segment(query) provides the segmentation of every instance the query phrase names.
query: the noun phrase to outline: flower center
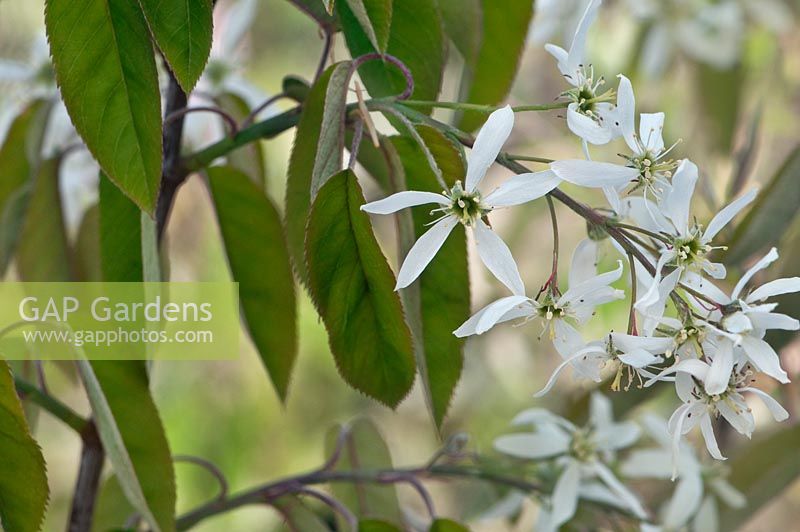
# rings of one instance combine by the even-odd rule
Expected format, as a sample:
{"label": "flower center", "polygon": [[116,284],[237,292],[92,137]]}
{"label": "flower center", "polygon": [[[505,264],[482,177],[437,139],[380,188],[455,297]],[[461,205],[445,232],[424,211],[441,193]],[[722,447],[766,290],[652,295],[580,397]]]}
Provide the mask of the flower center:
{"label": "flower center", "polygon": [[665,160],[660,160],[659,157],[664,155],[653,153],[649,150],[645,150],[643,154],[638,156],[624,156],[627,160],[629,166],[638,170],[639,174],[634,190],[641,187],[654,189],[658,194],[664,191],[656,189],[656,183],[658,178],[666,179],[671,178],[673,170],[677,167],[677,163],[673,159]]}
{"label": "flower center", "polygon": [[574,432],[569,451],[573,457],[582,462],[587,462],[593,460],[596,456],[596,446],[593,440],[591,431],[588,429],[582,429]]}
{"label": "flower center", "polygon": [[704,256],[711,251],[713,247],[701,241],[701,234],[699,226],[695,226],[690,232],[690,236],[686,238],[677,238],[673,240],[673,245],[676,252],[676,256],[672,265],[676,267],[681,267],[695,265],[701,263],[705,260]]}
{"label": "flower center", "polygon": [[468,192],[464,190],[459,180],[449,192],[445,193],[451,202],[447,209],[448,214],[455,216],[464,226],[473,226],[477,220],[489,213],[491,209],[483,205],[481,201],[481,194],[477,191]]}

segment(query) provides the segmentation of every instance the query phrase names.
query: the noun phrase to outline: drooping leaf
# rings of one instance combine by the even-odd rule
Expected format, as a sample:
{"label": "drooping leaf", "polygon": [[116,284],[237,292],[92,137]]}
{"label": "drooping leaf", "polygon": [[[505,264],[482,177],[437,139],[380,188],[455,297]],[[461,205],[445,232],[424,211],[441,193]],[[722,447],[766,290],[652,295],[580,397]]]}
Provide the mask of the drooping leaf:
{"label": "drooping leaf", "polygon": [[301,11],[310,17],[325,31],[332,33],[338,30],[338,22],[335,11],[334,0],[288,0],[293,4]]}
{"label": "drooping leaf", "polygon": [[800,147],[796,147],[771,180],[761,191],[746,215],[738,225],[729,245],[729,250],[725,256],[726,262],[740,263],[755,253],[767,249],[778,242],[796,217],[800,203]]}
{"label": "drooping leaf", "polygon": [[59,189],[59,170],[61,161],[58,157],[43,161],[40,165],[33,183],[17,250],[17,268],[21,278],[25,281],[70,281],[72,277],[69,252]]}
{"label": "drooping leaf", "polygon": [[353,387],[391,407],[395,407],[409,392],[414,381],[415,367],[410,333],[406,325],[400,300],[394,289],[395,279],[376,241],[367,215],[359,210],[364,199],[354,174],[346,170],[334,175],[320,191],[310,212],[306,240],[306,256],[309,272],[309,286],[312,297],[328,331],[330,346],[341,376]]}
{"label": "drooping leaf", "polygon": [[[468,318],[470,313],[470,290],[467,263],[466,239],[463,227],[459,225],[449,237],[420,277],[418,310],[421,314],[421,331],[424,360],[420,373],[424,376],[434,419],[437,425],[441,425],[460,377],[463,364],[463,342],[451,333]],[[412,138],[396,136],[393,140],[403,166],[407,190],[441,192],[442,187],[437,181],[422,150]],[[465,164],[457,147],[439,131],[427,126],[419,126],[418,130],[441,170],[449,187],[457,180],[463,181],[465,174]],[[426,232],[432,219],[427,208],[413,209],[414,228],[417,238]]]}
{"label": "drooping leaf", "polygon": [[45,128],[51,106],[50,102],[43,100],[35,100],[24,109],[12,122],[0,147],[0,276],[4,275],[16,249],[25,215],[31,183],[38,169]]}
{"label": "drooping leaf", "polygon": [[320,132],[314,163],[311,182],[311,202],[315,198],[318,192],[330,177],[341,170],[343,157],[347,90],[350,77],[350,62],[342,62],[334,66],[327,88]]}
{"label": "drooping leaf", "polygon": [[345,0],[350,10],[357,20],[375,50],[385,54],[388,45],[392,16],[393,0]]}
{"label": "drooping leaf", "polygon": [[291,75],[286,75],[282,81],[282,93],[293,100],[298,103],[303,103],[307,98],[311,87],[307,81],[299,76]]}
{"label": "drooping leaf", "polygon": [[482,24],[483,17],[481,0],[439,0],[445,31],[463,58],[466,66],[472,71],[477,63],[482,40],[483,29]]}
{"label": "drooping leaf", "polygon": [[[313,86],[303,107],[296,133],[288,168],[286,202],[286,219],[287,237],[295,270],[303,282],[307,281],[307,271],[304,255],[305,230],[311,202],[311,193],[312,181],[315,171],[318,149],[318,144],[322,144],[321,135],[327,92],[334,73],[341,70],[340,64],[329,67]],[[336,145],[337,139],[328,139]],[[337,133],[334,127],[333,135]],[[328,127],[327,132],[332,131]]]}
{"label": "drooping leaf", "polygon": [[[262,189],[266,186],[267,178],[263,146],[258,140],[247,144],[231,152],[226,156],[228,165],[236,168],[248,176]],[[250,114],[251,110],[247,102],[240,96],[231,92],[225,92],[215,97],[219,107],[228,113],[240,124]]]}
{"label": "drooping leaf", "polygon": [[246,175],[231,167],[213,167],[208,170],[209,182],[233,278],[239,285],[241,303],[248,329],[279,396],[285,400],[297,349],[296,328],[296,310],[294,282],[280,216],[273,204]]}
{"label": "drooping leaf", "polygon": [[[357,419],[342,430],[343,426],[334,426],[327,434],[325,447],[327,455],[331,455],[335,450],[341,435],[345,435],[339,459],[335,467],[335,471],[372,471],[392,469],[392,459],[388,448],[378,428],[368,419]],[[361,519],[379,519],[398,525],[403,523],[402,513],[399,506],[395,486],[363,482],[347,483],[336,483],[331,486],[334,496]]]}
{"label": "drooping leaf", "polygon": [[155,41],[165,58],[179,83],[185,92],[191,92],[201,75],[206,65],[212,45],[212,4],[210,0],[139,0],[142,9]]}
{"label": "drooping leaf", "polygon": [[[503,2],[497,2],[493,0],[481,0],[482,8],[482,40],[477,60],[472,68],[467,64],[461,90],[465,101],[470,103],[495,105],[501,103],[507,96],[517,73],[519,61],[525,44],[528,30],[533,11],[533,2],[529,0],[510,0]],[[468,112],[463,115],[460,125],[461,129],[469,131],[477,128],[483,123],[487,115],[474,112]]]}
{"label": "drooping leaf", "polygon": [[746,72],[741,64],[725,70],[719,70],[707,64],[698,62],[696,66],[695,85],[697,89],[696,93],[700,99],[699,106],[706,130],[712,139],[714,148],[726,155],[730,153],[737,123]]}
{"label": "drooping leaf", "polygon": [[144,211],[153,212],[157,198],[161,171],[161,102],[154,56],[148,28],[138,3],[127,0],[46,0],[45,23],[58,84],[67,109],[75,127],[100,165],[113,182]]}
{"label": "drooping leaf", "polygon": [[78,235],[73,250],[73,261],[76,278],[81,281],[102,281],[102,274],[100,252],[100,213],[98,205],[94,205],[85,212],[78,231]]}
{"label": "drooping leaf", "polygon": [[144,277],[141,251],[141,227],[139,211],[135,204],[125,196],[121,192],[105,175],[101,173],[99,187],[99,208],[101,269],[103,274],[103,279],[107,281],[141,281]]}
{"label": "drooping leaf", "polygon": [[366,519],[359,521],[358,532],[401,532],[401,529],[394,525],[386,521],[377,519]]}
{"label": "drooping leaf", "polygon": [[77,365],[92,408],[93,417],[105,452],[129,502],[152,528],[164,532],[174,530],[175,484],[171,456],[161,422],[150,394],[146,370],[143,361],[96,361],[78,360]]}
{"label": "drooping leaf", "polygon": [[5,531],[35,532],[40,529],[45,514],[49,493],[45,462],[40,448],[30,433],[8,364],[0,358],[0,454],[2,461],[0,468],[0,523]]}
{"label": "drooping leaf", "polygon": [[289,530],[293,532],[330,532],[330,528],[311,510],[296,496],[290,495],[285,495],[269,503],[281,514]]}
{"label": "drooping leaf", "polygon": [[470,530],[468,528],[452,520],[439,518],[435,520],[430,527],[429,532],[467,532]]}
{"label": "drooping leaf", "polygon": [[[441,17],[435,0],[403,0],[394,2],[389,37],[386,52],[402,61],[410,71],[414,80],[413,98],[423,100],[432,100],[436,98],[440,90],[445,59],[445,51]],[[397,67],[388,62],[372,61],[365,63],[358,71],[372,97],[390,96],[402,93],[406,86],[406,80]],[[338,2],[337,6],[348,48],[353,58],[366,54],[378,52],[370,41],[347,2]]]}
{"label": "drooping leaf", "polygon": [[728,479],[731,484],[745,495],[747,502],[746,506],[740,509],[728,508],[720,514],[720,530],[736,530],[758,512],[761,507],[775,498],[800,476],[800,455],[797,451],[800,446],[800,424],[792,427],[783,427],[769,436],[752,441],[742,447],[736,455],[727,462],[732,474]]}

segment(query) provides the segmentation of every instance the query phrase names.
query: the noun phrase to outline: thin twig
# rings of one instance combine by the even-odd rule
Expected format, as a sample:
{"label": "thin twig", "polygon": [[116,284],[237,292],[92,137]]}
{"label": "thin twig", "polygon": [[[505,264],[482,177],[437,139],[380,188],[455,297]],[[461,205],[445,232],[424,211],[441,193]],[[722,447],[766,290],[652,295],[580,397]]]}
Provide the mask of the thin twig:
{"label": "thin twig", "polygon": [[[188,174],[181,171],[181,161],[180,154],[183,130],[184,116],[180,115],[164,127],[162,139],[163,152],[162,171],[159,196],[156,208],[156,217],[157,231],[159,242],[163,237],[168,219],[171,211],[175,195]],[[178,83],[173,73],[168,68],[169,76],[169,82],[166,101],[165,118],[187,106],[187,96]]]}
{"label": "thin twig", "polygon": [[314,83],[320,78],[325,69],[332,47],[334,37],[334,33],[327,29],[321,27],[322,31],[324,34],[324,41],[323,50],[313,79]]}
{"label": "thin twig", "polygon": [[269,98],[262,103],[253,110],[242,122],[240,128],[244,129],[252,125],[255,120],[260,113],[281,99],[288,97],[284,92],[282,92]]}
{"label": "thin twig", "polygon": [[92,529],[93,514],[98,492],[100,478],[105,456],[104,450],[95,427],[94,423],[89,423],[86,428],[81,434],[83,443],[81,453],[78,475],[73,493],[69,522],[67,532],[88,532]]}
{"label": "thin twig", "polygon": [[219,485],[219,492],[215,500],[224,500],[228,494],[228,483],[223,473],[216,465],[209,461],[201,458],[189,455],[176,455],[172,457],[174,462],[185,462],[200,466],[214,476]]}
{"label": "thin twig", "polygon": [[166,128],[177,119],[193,112],[209,112],[217,114],[225,121],[229,131],[228,132],[230,136],[235,136],[238,132],[239,128],[235,119],[228,113],[219,107],[205,106],[199,106],[195,107],[187,107],[174,111],[164,117],[164,128]]}
{"label": "thin twig", "polygon": [[18,377],[14,377],[15,386],[19,394],[24,395],[25,398],[33,402],[80,434],[87,430],[87,426],[92,423],[78,414],[71,408],[54,397],[40,390],[34,385]]}
{"label": "thin twig", "polygon": [[557,217],[554,204],[551,196],[547,195],[546,198],[548,205],[551,221],[553,236],[553,251],[551,276],[548,282],[552,291],[558,292],[558,276],[559,254],[559,233]]}
{"label": "thin twig", "polygon": [[506,157],[512,160],[536,162],[545,164],[549,164],[555,161],[552,159],[544,158],[540,157],[523,155],[511,154],[507,154]]}
{"label": "thin twig", "polygon": [[310,496],[319,500],[341,515],[347,521],[349,529],[354,531],[358,529],[358,519],[349,509],[336,499],[322,492],[308,488],[300,488],[293,492],[293,494]]}
{"label": "thin twig", "polygon": [[396,66],[403,76],[406,82],[405,90],[398,95],[393,97],[393,100],[400,101],[407,101],[413,93],[415,84],[412,73],[408,68],[401,60],[394,56],[389,54],[370,53],[358,57],[353,60],[351,66],[351,75],[357,71],[360,66],[369,61],[378,60],[386,61]]}

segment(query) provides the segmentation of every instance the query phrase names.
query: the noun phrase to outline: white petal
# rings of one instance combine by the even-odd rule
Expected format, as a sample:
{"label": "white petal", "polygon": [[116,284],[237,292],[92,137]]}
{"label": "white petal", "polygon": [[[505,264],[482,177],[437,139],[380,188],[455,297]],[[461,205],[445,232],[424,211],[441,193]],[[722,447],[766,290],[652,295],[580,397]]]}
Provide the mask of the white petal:
{"label": "white petal", "polygon": [[710,494],[703,498],[702,502],[693,520],[692,519],[693,530],[707,532],[718,532],[719,528],[718,510],[716,500],[713,496]]}
{"label": "white petal", "polygon": [[576,185],[595,188],[623,186],[634,180],[640,173],[634,168],[610,163],[580,160],[561,160],[551,163],[550,167],[560,179]]}
{"label": "white petal", "polygon": [[720,413],[736,431],[750,438],[754,429],[754,422],[752,414],[745,409],[738,407],[734,408],[725,401],[718,401],[717,408]]}
{"label": "white petal", "polygon": [[689,475],[681,478],[677,484],[664,512],[663,525],[667,530],[679,530],[695,513],[701,502],[703,493],[703,485],[701,477],[694,475]]}
{"label": "white petal", "polygon": [[703,263],[703,271],[707,273],[710,276],[715,279],[724,279],[727,275],[727,269],[723,264],[719,263],[709,262]]}
{"label": "white petal", "polygon": [[742,337],[742,347],[750,361],[752,362],[756,369],[772,377],[780,382],[785,383],[790,382],[787,374],[780,366],[780,360],[778,355],[772,347],[764,340],[747,335]]}
{"label": "white petal", "polygon": [[[591,346],[580,350],[566,359],[556,367],[544,387],[533,396],[536,398],[542,397],[550,391],[556,382],[561,372],[568,366],[580,361],[582,362],[596,359],[600,359],[598,362],[607,356],[604,350],[600,349],[596,346]],[[599,369],[598,373],[596,382],[600,382]],[[585,363],[580,365],[585,367]]]}
{"label": "white petal", "polygon": [[570,461],[559,478],[555,486],[552,498],[551,523],[555,529],[568,521],[573,517],[577,507],[579,486],[580,482],[580,464],[574,461]]}
{"label": "white petal", "polygon": [[483,199],[483,203],[492,207],[507,207],[522,204],[542,197],[558,186],[562,182],[550,169],[541,172],[520,174],[516,175],[502,184]]}
{"label": "white petal", "polygon": [[509,249],[503,240],[492,231],[482,220],[478,220],[473,228],[479,255],[485,266],[515,295],[524,295],[525,289],[515,261]]}
{"label": "white petal", "polygon": [[748,317],[754,328],[766,330],[769,329],[794,330],[800,329],[800,321],[784,314],[776,313],[750,313]]}
{"label": "white petal", "polygon": [[659,153],[664,150],[663,129],[665,115],[662,111],[657,113],[641,113],[640,118],[639,136],[646,148],[652,153]]}
{"label": "white petal", "polygon": [[611,141],[613,135],[611,130],[592,118],[584,114],[579,111],[578,104],[574,102],[568,105],[567,114],[567,124],[569,129],[580,138],[594,145],[604,145]]}
{"label": "white petal", "polygon": [[655,381],[659,380],[663,377],[677,372],[681,372],[689,374],[695,377],[700,381],[704,381],[709,370],[709,365],[702,361],[694,359],[685,359],[672,366],[661,371],[655,378],[648,380],[645,384],[646,387],[652,385]]}
{"label": "white petal", "polygon": [[766,283],[755,290],[745,299],[749,303],[764,300],[773,296],[789,293],[794,293],[800,291],[800,277],[794,277],[790,278],[782,278]]}
{"label": "white petal", "polygon": [[746,506],[747,502],[746,497],[738,490],[728,482],[721,478],[717,478],[710,481],[709,486],[726,505],[732,508],[742,508]]}
{"label": "white petal", "polygon": [[585,61],[585,49],[587,36],[589,28],[596,18],[598,10],[602,0],[590,0],[578,25],[569,50],[568,63],[568,67],[570,70],[570,74],[574,73]]}
{"label": "white petal", "polygon": [[[562,319],[552,319],[553,335],[553,344],[557,352],[564,358],[570,357],[579,350],[584,344],[583,338],[577,329]],[[573,366],[576,371],[583,377],[593,379],[593,376],[585,374],[580,366]]]}
{"label": "white petal", "polygon": [[[704,278],[700,275],[694,272],[688,271],[684,271],[682,275],[682,282],[688,286],[696,290],[712,300],[721,304],[731,303],[731,299],[718,287],[710,281]],[[693,297],[690,301],[695,301]]]}
{"label": "white petal", "polygon": [[[571,422],[561,417],[554,414],[548,410],[543,408],[529,408],[519,413],[512,419],[511,424],[515,426],[524,425],[531,425],[538,426],[540,431],[549,425],[554,427],[559,430],[570,432],[576,431],[577,427]],[[546,430],[553,430],[549,428]]]}
{"label": "white petal", "polygon": [[455,217],[448,216],[435,224],[425,233],[421,236],[410,250],[406,256],[398,274],[396,289],[404,288],[412,283],[421,273],[433,258],[458,222]]}
{"label": "white petal", "polygon": [[616,450],[625,448],[630,446],[638,440],[641,434],[640,428],[634,422],[622,422],[620,423],[615,423],[596,429],[594,436],[598,448],[605,450]]}
{"label": "white petal", "polygon": [[655,355],[643,349],[634,349],[618,356],[619,360],[626,364],[635,368],[644,368],[650,365],[655,364],[663,360],[662,356]]}
{"label": "white petal", "polygon": [[35,74],[34,69],[24,63],[5,59],[0,59],[0,82],[19,82],[31,79]]}
{"label": "white petal", "polygon": [[675,480],[678,471],[677,468],[680,452],[680,448],[681,438],[684,432],[684,423],[687,416],[694,405],[691,403],[687,403],[682,405],[675,410],[669,421],[672,440],[672,447],[673,465],[672,480]]}
{"label": "white petal", "polygon": [[598,275],[569,288],[558,300],[558,304],[562,306],[579,302],[581,298],[590,294],[594,291],[601,289],[617,281],[621,277],[623,270],[623,266],[622,261],[618,261],[618,267],[614,270]]}
{"label": "white petal", "polygon": [[781,422],[789,418],[789,413],[770,395],[759,389],[750,387],[742,388],[742,391],[747,391],[757,395],[768,409],[776,421]]}
{"label": "white petal", "polygon": [[484,177],[488,169],[495,160],[511,132],[514,124],[514,112],[509,105],[492,112],[479,132],[468,157],[465,191],[473,191]]}
{"label": "white petal", "polygon": [[758,189],[751,189],[748,193],[742,196],[725,207],[711,220],[702,237],[705,242],[709,242],[742,210],[754,200],[758,192]]}
{"label": "white petal", "polygon": [[597,243],[589,238],[586,238],[580,241],[573,252],[569,274],[568,281],[570,287],[575,286],[596,276],[597,274]]}
{"label": "white petal", "polygon": [[656,274],[652,280],[650,285],[645,293],[641,295],[633,306],[642,313],[648,308],[658,303],[660,296],[659,288],[661,284],[663,269],[668,262],[674,258],[674,251],[670,251],[664,250],[660,256],[656,265]]}
{"label": "white petal", "polygon": [[776,260],[778,259],[778,254],[777,249],[773,247],[770,251],[748,270],[742,276],[735,286],[731,294],[731,299],[738,299],[743,289],[752,277],[758,272],[764,269]]}
{"label": "white petal", "polygon": [[638,499],[627,487],[623,485],[605,465],[599,462],[594,462],[594,468],[600,478],[625,504],[635,515],[641,519],[647,518],[647,513],[642,506]]}
{"label": "white petal", "polygon": [[558,68],[559,70],[571,84],[576,85],[577,80],[574,74],[571,74],[568,69],[568,52],[560,46],[548,43],[544,47],[546,51],[552,55],[556,59]]}
{"label": "white petal", "polygon": [[[454,331],[454,335],[461,338],[462,337],[478,334],[483,334],[477,332],[478,326],[485,314],[492,311],[492,308],[498,305],[503,305],[505,300],[513,299],[518,305],[522,301],[529,300],[524,296],[510,296],[494,301],[477,312],[466,321],[457,329]],[[513,313],[513,317],[506,317],[512,313],[507,313],[507,315],[495,321],[495,324],[518,317],[517,313]],[[530,315],[532,312],[532,308],[526,305],[521,309],[519,314],[524,315]]]}
{"label": "white petal", "polygon": [[535,460],[539,460],[562,454],[568,451],[570,440],[567,435],[559,436],[554,432],[546,431],[539,433],[524,433],[504,435],[497,438],[494,442],[494,448],[499,452],[519,458]]}
{"label": "white petal", "polygon": [[667,479],[671,477],[672,470],[670,462],[671,458],[670,454],[661,449],[639,449],[632,451],[620,469],[621,474],[627,478],[650,478]]}
{"label": "white petal", "polygon": [[501,299],[486,307],[478,321],[476,328],[476,334],[482,334],[496,325],[503,317],[516,308],[519,309],[521,305],[529,302],[529,298],[525,296],[510,296]]}
{"label": "white petal", "polygon": [[734,363],[733,350],[733,345],[731,341],[722,339],[719,344],[704,381],[704,388],[709,395],[718,395],[724,392],[728,387]]}
{"label": "white petal", "polygon": [[688,159],[684,159],[675,172],[672,182],[673,186],[670,189],[668,194],[664,199],[662,206],[664,214],[669,218],[680,235],[688,235],[688,229],[691,201],[698,178],[698,169],[696,165]]}
{"label": "white petal", "polygon": [[615,332],[610,335],[615,346],[623,351],[630,351],[636,349],[642,349],[652,353],[662,353],[672,345],[672,339],[665,337],[654,337],[630,335]]}
{"label": "white petal", "polygon": [[605,427],[611,425],[613,422],[613,407],[610,399],[600,392],[595,391],[590,395],[589,414],[589,418],[591,425],[595,428]]}
{"label": "white petal", "polygon": [[631,150],[637,154],[639,150],[635,137],[635,128],[634,124],[635,118],[635,99],[634,94],[630,80],[622,74],[618,75],[619,81],[617,98],[616,119],[614,126],[618,128],[619,132],[623,137]]}
{"label": "white petal", "polygon": [[711,422],[710,416],[701,416],[700,423],[701,430],[707,449],[712,457],[717,460],[726,460],[726,458],[722,455],[718,446]]}
{"label": "white petal", "polygon": [[442,205],[448,204],[449,200],[444,195],[429,192],[415,191],[403,191],[391,195],[383,199],[365,204],[361,206],[361,210],[373,214],[390,214],[405,208],[424,204],[435,203]]}

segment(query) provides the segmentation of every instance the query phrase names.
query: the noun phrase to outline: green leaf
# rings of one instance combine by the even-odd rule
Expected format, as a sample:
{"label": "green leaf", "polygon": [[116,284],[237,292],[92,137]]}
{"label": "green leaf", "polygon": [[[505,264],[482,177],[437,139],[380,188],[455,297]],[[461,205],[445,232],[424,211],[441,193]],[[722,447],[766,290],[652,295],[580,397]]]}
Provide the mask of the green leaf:
{"label": "green leaf", "polygon": [[135,510],[128,501],[116,476],[111,474],[102,484],[100,488],[93,516],[92,525],[92,532],[107,532],[110,530],[117,530],[123,527],[128,517],[133,514]]}
{"label": "green leaf", "polygon": [[394,408],[408,394],[414,381],[415,367],[410,333],[406,324],[400,299],[394,289],[395,279],[375,238],[367,215],[359,210],[365,201],[354,174],[347,169],[331,178],[320,191],[310,213],[306,241],[306,258],[308,263],[310,292],[328,331],[330,347],[341,375],[352,387]]}
{"label": "green leaf", "polygon": [[303,103],[307,98],[311,87],[306,80],[298,76],[292,75],[286,75],[282,81],[282,93],[291,99],[298,103]]}
{"label": "green leaf", "polygon": [[467,532],[470,530],[468,528],[452,520],[446,519],[436,519],[432,524],[428,532]]}
{"label": "green leaf", "polygon": [[35,532],[39,530],[43,521],[48,500],[49,492],[44,459],[40,449],[30,433],[8,364],[0,358],[0,454],[3,464],[0,468],[0,523],[3,529],[12,532]]}
{"label": "green leaf", "polygon": [[154,39],[182,88],[187,93],[191,92],[201,75],[207,63],[212,43],[212,3],[208,0],[139,0],[142,9]]}
{"label": "green leaf", "polygon": [[[424,100],[435,100],[440,90],[445,60],[445,49],[441,17],[435,0],[402,0],[394,2],[390,31],[386,53],[398,58],[404,63],[413,75],[414,87],[413,98]],[[372,97],[381,97],[399,94],[406,88],[406,80],[397,67],[387,62],[371,61],[364,64],[358,71]],[[347,45],[353,58],[377,51],[359,23],[357,18],[346,2],[338,2],[338,9]]]}
{"label": "green leaf", "polygon": [[[226,156],[228,165],[234,167],[248,176],[262,189],[266,186],[267,178],[263,146],[260,141],[253,141],[231,152]],[[215,99],[220,108],[232,116],[240,124],[252,111],[247,102],[240,96],[231,92],[225,92],[215,97]]]}
{"label": "green leaf", "polygon": [[359,521],[358,532],[402,532],[400,528],[386,521],[375,519],[367,519]]}
{"label": "green leaf", "polygon": [[241,303],[248,329],[279,396],[285,400],[297,350],[296,327],[296,308],[294,282],[280,216],[273,204],[257,186],[244,174],[231,167],[213,167],[208,170],[209,182],[233,278],[239,285]]}
{"label": "green leaf", "polygon": [[705,130],[710,136],[713,146],[720,152],[726,155],[730,153],[737,124],[740,105],[746,74],[745,68],[741,64],[725,70],[718,70],[712,66],[697,62],[696,66],[695,81],[696,93],[700,99],[699,105],[705,126]]}
{"label": "green leaf", "polygon": [[[391,469],[393,466],[390,452],[378,428],[368,419],[357,419],[348,426],[336,426],[328,431],[325,448],[327,455],[332,455],[342,434],[344,434],[344,444],[335,467],[334,471],[373,471]],[[393,485],[384,485],[373,483],[349,482],[333,484],[331,488],[334,496],[361,519],[378,519],[397,524],[403,524],[402,513],[399,506],[396,490]]]}
{"label": "green leaf", "polygon": [[778,243],[797,215],[800,198],[800,145],[793,151],[766,187],[762,190],[737,228],[729,244],[729,251],[725,256],[726,262],[741,263],[754,254]]}
{"label": "green leaf", "polygon": [[71,0],[46,0],[45,23],[58,84],[65,104],[73,123],[97,161],[112,181],[144,211],[153,212],[158,194],[161,171],[161,102],[154,56],[147,25],[137,2],[126,0],[84,0],[78,3]]}
{"label": "green leaf", "polygon": [[338,31],[338,21],[335,15],[335,11],[334,0],[288,0],[293,4],[301,11],[313,19],[320,27],[324,31],[331,33]]}
{"label": "green leaf", "polygon": [[334,72],[341,71],[339,66],[346,63],[330,66],[312,87],[305,104],[297,127],[288,169],[286,200],[286,222],[287,238],[295,270],[305,283],[308,277],[304,254],[305,229],[311,202],[311,187],[316,165],[318,144],[320,143],[327,91]]}
{"label": "green leaf", "polygon": [[290,531],[301,532],[330,532],[330,528],[311,510],[296,496],[290,495],[285,495],[269,503],[280,513],[288,527]]}
{"label": "green leaf", "polygon": [[51,107],[51,103],[45,100],[35,100],[24,109],[12,122],[0,148],[0,218],[0,276],[4,275],[14,253],[19,237],[27,204],[29,186],[34,177],[39,165],[45,128]]}
{"label": "green leaf", "polygon": [[[459,225],[449,237],[420,277],[418,308],[421,313],[424,365],[420,372],[424,377],[435,423],[440,426],[446,414],[452,397],[461,375],[463,363],[463,342],[451,333],[470,316],[470,289],[467,262],[466,236],[463,227]],[[441,192],[441,186],[437,181],[422,150],[413,139],[406,137],[394,137],[394,143],[403,165],[407,190]],[[437,130],[427,126],[419,126],[418,130],[441,170],[449,186],[453,185],[456,180],[464,181],[465,165],[460,151],[450,140]],[[413,209],[414,230],[417,238],[427,231],[432,219],[427,209]]]}
{"label": "green leaf", "polygon": [[387,49],[391,25],[392,15],[392,0],[346,0],[349,8],[357,20],[375,50],[385,54]]}
{"label": "green leaf", "polygon": [[20,236],[17,253],[17,268],[21,278],[25,281],[37,281],[48,282],[72,280],[69,251],[64,223],[59,187],[59,170],[61,162],[60,158],[52,158],[42,162],[34,179],[26,212],[25,220]]}
{"label": "green leaf", "polygon": [[77,365],[92,408],[93,417],[105,452],[128,500],[135,509],[154,530],[165,532],[174,530],[175,484],[171,456],[162,425],[150,393],[144,361],[96,361],[78,360]]}
{"label": "green leaf", "polygon": [[101,172],[99,188],[99,208],[101,268],[104,280],[109,281],[133,282],[140,281],[144,279],[141,249],[142,234],[139,209]]}
{"label": "green leaf", "polygon": [[800,446],[800,424],[792,427],[780,426],[778,431],[766,437],[753,441],[742,447],[736,455],[728,461],[731,471],[728,481],[746,496],[747,505],[741,509],[728,508],[720,514],[720,530],[736,530],[757,513],[760,508],[774,499],[800,476],[800,455],[797,451]]}
{"label": "green leaf", "polygon": [[470,70],[474,69],[477,62],[482,40],[482,23],[483,17],[481,0],[439,0],[445,31],[459,52]]}
{"label": "green leaf", "polygon": [[[507,97],[518,70],[518,66],[525,43],[533,10],[533,2],[529,0],[510,0],[503,2],[492,0],[482,0],[482,40],[479,53],[474,66],[466,65],[461,91],[468,103],[497,105]],[[459,126],[465,130],[475,130],[486,120],[487,115],[475,112],[466,112],[463,116]]]}
{"label": "green leaf", "polygon": [[102,281],[102,273],[100,251],[100,240],[99,236],[100,212],[99,207],[96,203],[86,211],[79,227],[77,239],[73,251],[73,261],[75,265],[76,278],[81,281]]}
{"label": "green leaf", "polygon": [[350,62],[341,62],[334,66],[326,91],[324,107],[311,181],[311,202],[329,178],[342,169],[345,129],[346,107],[346,100],[350,75]]}

